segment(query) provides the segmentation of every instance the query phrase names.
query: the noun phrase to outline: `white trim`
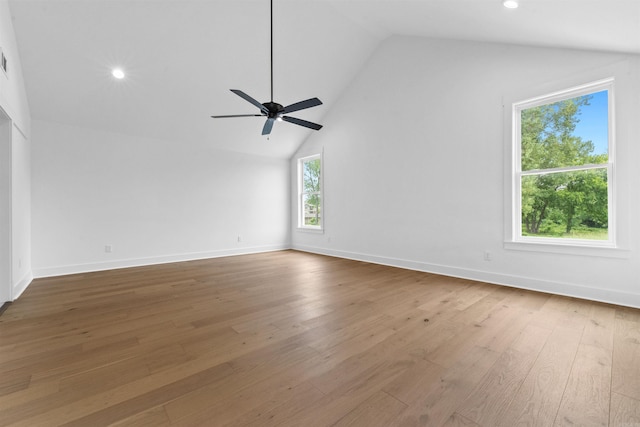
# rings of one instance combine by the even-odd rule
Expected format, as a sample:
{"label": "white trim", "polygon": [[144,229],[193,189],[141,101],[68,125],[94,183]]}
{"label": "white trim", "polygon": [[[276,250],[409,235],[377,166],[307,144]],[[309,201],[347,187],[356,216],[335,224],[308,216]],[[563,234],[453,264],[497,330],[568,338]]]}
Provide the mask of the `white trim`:
{"label": "white trim", "polygon": [[15,128],[23,137],[25,141],[28,141],[29,139],[26,134],[22,129],[16,122],[12,120],[12,123]]}
{"label": "white trim", "polygon": [[7,80],[9,79],[8,59],[3,49],[0,46],[0,69],[3,73]]}
{"label": "white trim", "polygon": [[[324,218],[325,214],[324,207],[325,202],[324,199],[324,150],[319,153],[302,157],[297,159],[297,205],[296,209],[297,227],[298,231],[307,231],[324,232]],[[304,204],[303,199],[304,194],[302,186],[303,176],[302,177],[303,165],[305,162],[319,158],[320,162],[320,189],[319,193],[320,199],[320,224],[316,226],[308,225],[304,225],[304,212],[303,208]]]}
{"label": "white trim", "polygon": [[22,294],[32,282],[34,278],[33,274],[30,270],[23,278],[16,283],[13,284],[12,289],[12,301],[16,301]]}
{"label": "white trim", "polygon": [[599,169],[605,169],[609,167],[609,164],[601,163],[603,164],[588,164],[577,166],[561,167],[557,168],[541,169],[536,169],[519,172],[521,176],[538,175],[542,175],[554,173],[570,172],[579,171]]}
{"label": "white trim", "polygon": [[[6,163],[6,169],[0,177],[3,181],[1,186],[6,190],[0,196],[2,198],[3,212],[6,216],[5,221],[7,222],[0,225],[6,231],[6,235],[0,232],[1,239],[0,244],[4,249],[8,251],[4,260],[0,260],[2,264],[0,267],[0,284],[3,288],[0,304],[4,303],[3,298],[7,301],[15,301],[13,277],[13,222],[14,216],[13,209],[14,205],[13,201],[14,169],[13,154],[14,156],[13,141],[13,134],[14,122],[11,117],[1,105],[0,107],[0,123],[8,128],[8,139],[4,139],[5,135],[0,138],[0,154],[7,157],[2,161]],[[5,291],[9,294],[4,296]]]}
{"label": "white trim", "polygon": [[592,245],[588,246],[580,245],[581,241],[564,242],[559,239],[549,243],[550,238],[533,240],[525,242],[504,241],[503,247],[508,250],[512,250],[561,254],[607,258],[631,259],[631,251],[617,247],[608,246],[604,243],[600,247]]}
{"label": "white trim", "polygon": [[538,96],[513,103],[525,109],[540,105],[541,102],[549,104],[583,95],[586,93],[592,93],[612,89],[615,79],[614,77],[610,77],[571,87],[565,90],[560,90],[544,95]]}
{"label": "white trim", "polygon": [[187,261],[251,254],[277,251],[290,249],[290,244],[274,244],[269,245],[241,248],[243,249],[231,249],[201,252],[197,252],[160,256],[118,260],[103,262],[39,268],[34,270],[33,275],[36,278],[50,277],[73,274],[117,269]]}
{"label": "white trim", "polygon": [[[534,251],[547,251],[551,252],[554,245],[579,247],[584,249],[593,248],[601,249],[606,248],[616,248],[617,224],[616,219],[617,215],[616,208],[615,151],[615,78],[609,77],[595,81],[575,86],[543,95],[519,101],[512,102],[510,112],[511,133],[510,143],[511,149],[510,180],[511,185],[510,198],[504,202],[509,202],[510,210],[510,225],[508,229],[507,243],[522,245],[533,244],[538,246]],[[521,164],[521,112],[527,109],[556,102],[607,90],[608,114],[608,162],[600,165],[589,164],[585,165],[522,171]],[[597,169],[607,169],[608,213],[608,240],[573,239],[561,238],[526,236],[522,236],[522,217],[521,213],[522,189],[521,180],[523,176],[543,175],[547,173],[557,173],[582,170],[594,170]],[[524,249],[509,245],[504,246],[508,249]],[[583,254],[581,250],[567,253]]]}
{"label": "white trim", "polygon": [[422,262],[360,253],[334,250],[318,247],[302,245],[294,245],[291,249],[312,253],[396,267],[483,282],[504,286],[577,298],[635,308],[640,308],[640,293],[633,293],[614,291],[608,289],[583,286],[565,282],[544,280],[523,276],[505,274]]}
{"label": "white trim", "polygon": [[305,233],[316,234],[324,234],[324,229],[323,229],[319,227],[306,226],[302,227],[298,226],[296,230],[299,232]]}

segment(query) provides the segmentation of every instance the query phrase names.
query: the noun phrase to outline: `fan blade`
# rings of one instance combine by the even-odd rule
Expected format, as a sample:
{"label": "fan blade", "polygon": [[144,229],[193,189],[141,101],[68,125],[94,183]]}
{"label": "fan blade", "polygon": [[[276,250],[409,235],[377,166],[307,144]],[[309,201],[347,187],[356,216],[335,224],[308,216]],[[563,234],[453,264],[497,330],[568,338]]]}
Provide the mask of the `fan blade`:
{"label": "fan blade", "polygon": [[245,93],[239,90],[233,89],[231,89],[232,92],[249,102],[260,109],[260,110],[266,114],[269,114],[269,110],[263,105],[259,102]]}
{"label": "fan blade", "polygon": [[311,98],[303,101],[286,106],[282,112],[282,114],[285,114],[317,106],[323,103],[317,98]]}
{"label": "fan blade", "polygon": [[262,131],[262,135],[268,135],[270,134],[274,123],[276,119],[274,118],[268,118],[266,121]]}
{"label": "fan blade", "polygon": [[240,115],[227,115],[211,116],[211,118],[226,118],[245,117],[264,117],[264,115],[262,114],[242,114]]}
{"label": "fan blade", "polygon": [[300,119],[293,117],[286,116],[282,116],[283,120],[297,125],[309,128],[315,130],[320,130],[323,126],[318,124]]}

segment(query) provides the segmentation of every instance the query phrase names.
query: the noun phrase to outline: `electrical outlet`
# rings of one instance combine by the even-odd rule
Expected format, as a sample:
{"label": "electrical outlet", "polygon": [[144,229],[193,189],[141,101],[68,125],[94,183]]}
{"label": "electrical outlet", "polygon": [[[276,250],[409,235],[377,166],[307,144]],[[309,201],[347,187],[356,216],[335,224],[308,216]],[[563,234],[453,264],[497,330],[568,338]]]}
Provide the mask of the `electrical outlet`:
{"label": "electrical outlet", "polygon": [[105,253],[112,253],[113,251],[113,246],[111,245],[105,245],[104,249]]}
{"label": "electrical outlet", "polygon": [[237,238],[237,242],[242,242],[242,239],[240,235],[238,235]]}
{"label": "electrical outlet", "polygon": [[490,261],[492,260],[492,256],[491,252],[487,251],[484,251],[483,256],[484,261]]}

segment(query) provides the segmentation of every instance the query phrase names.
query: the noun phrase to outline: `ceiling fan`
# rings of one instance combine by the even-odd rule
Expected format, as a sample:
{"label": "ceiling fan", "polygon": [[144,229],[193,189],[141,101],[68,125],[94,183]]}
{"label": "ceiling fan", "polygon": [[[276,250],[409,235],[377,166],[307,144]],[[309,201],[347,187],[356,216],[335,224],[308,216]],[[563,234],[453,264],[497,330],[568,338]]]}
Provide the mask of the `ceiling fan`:
{"label": "ceiling fan", "polygon": [[214,118],[255,117],[265,117],[267,118],[262,131],[262,135],[269,135],[273,127],[275,121],[284,121],[315,130],[320,130],[323,126],[318,124],[297,118],[284,115],[293,112],[298,111],[317,106],[323,103],[317,98],[312,98],[289,105],[285,107],[280,104],[273,101],[273,0],[270,0],[271,29],[271,98],[270,102],[261,103],[247,94],[240,90],[235,89],[231,89],[231,91],[256,107],[260,110],[260,114],[246,114],[210,116]]}

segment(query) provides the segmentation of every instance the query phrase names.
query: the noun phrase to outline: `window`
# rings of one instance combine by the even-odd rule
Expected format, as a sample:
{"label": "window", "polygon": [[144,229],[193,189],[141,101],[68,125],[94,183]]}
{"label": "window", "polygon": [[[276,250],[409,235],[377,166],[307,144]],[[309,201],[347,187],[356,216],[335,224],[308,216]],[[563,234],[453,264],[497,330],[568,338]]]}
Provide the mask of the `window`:
{"label": "window", "polygon": [[322,229],[323,220],[322,215],[322,167],[321,154],[300,159],[298,167],[299,179],[299,217],[298,224],[300,228],[318,229]]}
{"label": "window", "polygon": [[614,246],[613,166],[613,78],[513,104],[514,173],[513,178],[513,240],[519,242],[544,243],[589,246]]}

